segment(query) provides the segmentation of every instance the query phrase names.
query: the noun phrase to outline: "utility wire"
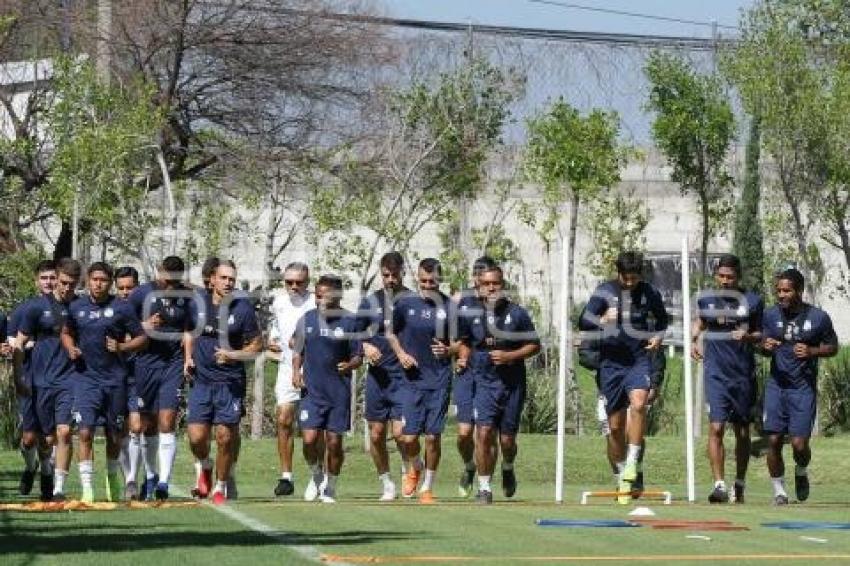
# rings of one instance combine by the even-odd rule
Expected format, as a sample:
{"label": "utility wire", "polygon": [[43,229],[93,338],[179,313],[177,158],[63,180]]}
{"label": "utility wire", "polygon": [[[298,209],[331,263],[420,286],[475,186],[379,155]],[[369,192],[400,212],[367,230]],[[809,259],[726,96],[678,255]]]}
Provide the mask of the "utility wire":
{"label": "utility wire", "polygon": [[658,21],[662,21],[695,25],[709,27],[717,26],[719,28],[734,30],[738,27],[710,22],[655,15],[592,6],[551,0],[527,0],[533,4],[537,4],[561,7],[564,8],[589,11],[608,14],[639,18]]}

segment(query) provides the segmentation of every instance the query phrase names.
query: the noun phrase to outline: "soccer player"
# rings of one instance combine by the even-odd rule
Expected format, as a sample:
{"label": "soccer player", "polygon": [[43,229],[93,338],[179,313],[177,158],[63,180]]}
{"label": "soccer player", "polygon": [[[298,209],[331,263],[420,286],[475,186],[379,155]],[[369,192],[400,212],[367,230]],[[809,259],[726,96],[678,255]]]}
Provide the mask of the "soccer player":
{"label": "soccer player", "polygon": [[262,339],[254,309],[247,299],[233,297],[237,273],[235,264],[228,260],[220,260],[210,279],[211,293],[200,293],[196,300],[191,301],[191,337],[184,340],[185,354],[184,373],[193,375],[188,408],[188,435],[192,451],[198,462],[196,492],[200,498],[208,497],[211,488],[212,464],[210,458],[210,436],[215,425],[216,457],[216,482],[212,492],[212,502],[217,505],[224,504],[228,498],[228,485],[242,413],[246,383],[245,362],[253,358],[262,348]]}
{"label": "soccer player", "polygon": [[515,493],[517,486],[514,464],[518,449],[516,440],[527,389],[525,360],[539,352],[540,342],[528,311],[505,297],[503,272],[499,266],[488,266],[483,268],[478,277],[478,285],[484,308],[482,314],[471,319],[461,319],[461,334],[464,344],[460,357],[466,357],[468,366],[474,379],[473,414],[476,430],[476,459],[478,468],[479,488],[476,499],[479,503],[490,504],[493,500],[490,482],[496,463],[494,446],[498,440],[502,454],[502,486],[505,497],[511,498]]}
{"label": "soccer player", "polygon": [[402,405],[401,390],[404,378],[404,371],[386,337],[388,329],[391,325],[396,302],[411,292],[403,285],[404,269],[404,259],[400,253],[393,251],[382,255],[379,264],[382,288],[363,299],[358,310],[361,331],[366,331],[370,337],[363,344],[364,356],[369,363],[366,375],[365,394],[365,418],[369,424],[370,438],[370,450],[382,487],[381,501],[393,501],[396,496],[396,485],[391,479],[386,439],[388,424],[402,459],[402,474],[406,474],[407,466],[402,438]]}
{"label": "soccer player", "polygon": [[[140,400],[137,393],[135,364],[138,354],[131,354],[127,356],[128,365],[127,402],[128,419],[125,423],[125,428],[119,460],[124,473],[125,483],[125,499],[153,500],[158,479],[156,472],[156,461],[158,448],[156,423],[140,410]],[[115,273],[116,296],[123,301],[127,301],[132,293],[139,285],[139,273],[134,267],[124,266],[117,269]],[[145,479],[139,492],[136,479],[138,472],[140,460],[144,463]]]}
{"label": "soccer player", "polygon": [[[362,353],[357,334],[357,318],[351,313],[339,307],[343,285],[341,278],[323,274],[315,285],[316,308],[306,313],[298,322],[293,339],[293,385],[306,390],[301,402],[299,420],[303,438],[303,454],[313,476],[313,483],[325,486],[318,498],[324,503],[335,503],[336,485],[344,459],[343,436],[350,428],[351,382],[353,371],[361,365]],[[323,435],[327,453],[327,472],[323,475],[319,442]]]}
{"label": "soccer player", "polygon": [[808,499],[810,488],[807,468],[811,459],[810,439],[816,413],[818,359],[833,356],[838,352],[838,341],[829,314],[803,301],[804,277],[797,269],[787,269],[777,276],[774,284],[777,304],[764,311],[761,348],[764,353],[771,357],[770,372],[765,386],[763,431],[768,435],[767,465],[774,491],[774,505],[787,505],[789,500],[785,488],[782,449],[786,437],[790,437],[795,466],[795,489],[797,500],[801,502]]}
{"label": "soccer player", "polygon": [[45,454],[41,462],[41,501],[49,501],[54,498],[61,500],[64,496],[64,482],[70,466],[72,444],[71,433],[71,413],[73,402],[73,366],[61,343],[60,336],[68,315],[68,307],[73,299],[81,276],[81,266],[76,260],[64,259],[58,262],[56,267],[57,277],[53,292],[31,299],[23,307],[18,327],[16,348],[22,351],[27,342],[33,341],[31,368],[33,379],[32,397],[41,435],[47,448],[56,445],[56,457],[55,470],[49,455]]}
{"label": "soccer player", "polygon": [[[293,385],[292,362],[293,352],[289,344],[298,322],[304,314],[316,307],[313,295],[308,291],[309,279],[309,269],[307,265],[299,262],[294,262],[287,265],[283,272],[284,292],[274,296],[271,309],[273,317],[269,334],[270,340],[269,349],[273,358],[279,362],[275,387],[277,432],[277,444],[281,474],[274,491],[276,496],[287,496],[294,493],[293,460],[295,429],[295,416],[302,393]],[[305,494],[306,499],[313,500],[318,496],[319,486],[314,483],[311,476]]]}
{"label": "soccer player", "polygon": [[[451,358],[455,352],[450,331],[450,322],[454,309],[449,298],[439,291],[441,276],[441,262],[432,258],[425,258],[419,264],[417,272],[418,293],[408,295],[397,302],[393,315],[392,333],[386,336],[405,372],[405,379],[402,389],[402,433],[408,462],[414,462],[420,455],[420,435],[425,435],[425,473],[419,492],[419,503],[434,504],[433,486],[441,455],[441,437],[445,422],[452,371]],[[416,491],[421,471],[411,464],[404,479],[402,493],[404,497],[412,497]]]}
{"label": "soccer player", "polygon": [[[182,259],[176,256],[168,256],[157,267],[156,280],[140,286],[131,293],[129,300],[138,318],[142,321],[148,336],[148,346],[138,354],[135,361],[136,383],[139,410],[152,420],[156,419],[158,432],[158,452],[159,472],[150,482],[157,481],[154,494],[157,500],[168,499],[170,477],[176,453],[176,438],[175,433],[177,410],[182,392],[184,360],[182,341],[189,327],[190,307],[193,291],[184,285],[185,265]],[[135,491],[135,486],[128,484],[129,491]],[[147,492],[151,491],[149,484]]]}
{"label": "soccer player", "polygon": [[617,279],[600,284],[589,300],[580,318],[580,329],[587,331],[595,330],[601,333],[599,378],[601,391],[605,397],[609,424],[612,454],[620,473],[618,503],[627,504],[631,501],[631,492],[638,473],[638,462],[645,429],[647,401],[651,384],[650,375],[652,370],[650,352],[659,349],[668,323],[668,317],[659,292],[643,279],[643,256],[637,252],[628,251],[620,253],[616,261]]}
{"label": "soccer player", "polygon": [[107,501],[118,501],[123,494],[122,483],[119,478],[120,465],[118,461],[127,403],[126,387],[128,372],[126,354],[138,351],[145,347],[147,340],[141,325],[130,306],[110,293],[113,282],[113,270],[107,263],[95,262],[88,267],[88,293],[72,302],[62,332],[61,339],[71,361],[75,363],[74,416],[79,425],[79,466],[82,488],[82,501],[89,503],[94,502],[93,479],[94,475],[93,438],[99,417],[105,419],[107,467]]}
{"label": "soccer player", "polygon": [[[472,372],[461,366],[464,362],[460,362],[454,385],[454,395],[457,412],[457,448],[463,462],[464,467],[458,486],[458,492],[461,497],[468,497],[472,492],[476,467],[474,456],[475,449],[473,409],[474,383]],[[468,319],[482,316],[484,312],[483,299],[480,294],[479,277],[482,271],[496,266],[495,262],[488,256],[483,256],[475,260],[472,271],[472,287],[462,292],[458,301],[458,314],[462,325]],[[493,444],[494,449],[498,446]]]}
{"label": "soccer player", "polygon": [[697,315],[692,324],[693,358],[704,363],[705,394],[709,405],[709,422],[708,453],[715,485],[708,497],[709,503],[726,503],[731,499],[724,477],[725,451],[723,440],[726,423],[730,424],[735,434],[736,473],[734,487],[734,502],[744,503],[745,480],[750,454],[750,421],[756,395],[754,346],[761,341],[761,319],[764,308],[762,299],[756,294],[740,288],[738,284],[742,272],[739,257],[727,254],[720,257],[714,273],[715,288],[702,292],[697,300]]}
{"label": "soccer player", "polygon": [[40,462],[47,466],[42,468],[41,480],[42,498],[46,496],[47,489],[52,481],[53,470],[50,461],[49,447],[44,443],[34,393],[35,389],[45,387],[45,376],[33,376],[32,355],[35,344],[32,340],[22,344],[18,344],[18,331],[31,301],[53,293],[56,280],[55,262],[51,260],[42,260],[35,266],[35,282],[38,292],[36,296],[20,304],[12,311],[7,332],[12,339],[14,372],[21,428],[20,450],[24,460],[24,466],[19,485],[19,494],[28,495],[31,491]]}

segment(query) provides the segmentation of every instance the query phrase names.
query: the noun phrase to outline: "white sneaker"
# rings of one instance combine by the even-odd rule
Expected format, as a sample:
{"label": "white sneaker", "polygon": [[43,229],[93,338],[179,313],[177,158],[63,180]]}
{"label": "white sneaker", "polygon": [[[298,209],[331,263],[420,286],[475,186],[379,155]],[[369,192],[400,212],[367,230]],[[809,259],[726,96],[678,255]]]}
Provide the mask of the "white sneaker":
{"label": "white sneaker", "polygon": [[332,492],[324,488],[324,483],[323,481],[322,492],[319,498],[320,502],[324,504],[332,504],[336,503],[335,497],[335,493]]}
{"label": "white sneaker", "polygon": [[304,501],[314,501],[318,498],[319,494],[319,486],[317,486],[312,476],[306,487],[304,494]]}
{"label": "white sneaker", "polygon": [[390,483],[385,485],[381,496],[378,501],[393,501],[396,497],[396,487],[394,483]]}

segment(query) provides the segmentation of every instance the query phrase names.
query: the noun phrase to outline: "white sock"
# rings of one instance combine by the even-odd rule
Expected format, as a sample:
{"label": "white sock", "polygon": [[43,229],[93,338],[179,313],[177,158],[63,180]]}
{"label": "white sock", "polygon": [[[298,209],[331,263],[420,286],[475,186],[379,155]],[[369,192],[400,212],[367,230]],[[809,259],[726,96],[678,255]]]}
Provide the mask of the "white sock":
{"label": "white sock", "polygon": [[282,472],[281,475],[281,479],[286,480],[292,481],[293,477],[293,473],[291,471],[289,472]]}
{"label": "white sock", "polygon": [[796,465],[795,468],[795,476],[807,476],[807,466],[802,466]]}
{"label": "white sock", "polygon": [[36,472],[38,465],[38,453],[37,449],[34,445],[33,447],[27,448],[21,447],[20,451],[24,460],[26,470],[32,472]]}
{"label": "white sock", "polygon": [[68,473],[67,471],[56,469],[54,475],[54,487],[53,494],[55,495],[64,493],[64,483]]}
{"label": "white sock", "polygon": [[394,485],[390,477],[389,472],[378,475],[384,489],[388,489]]}
{"label": "white sock", "polygon": [[142,451],[142,456],[145,468],[145,474],[147,479],[151,479],[156,475],[157,465],[157,457],[159,440],[157,435],[148,436],[143,434],[141,441]]}
{"label": "white sock", "polygon": [[420,493],[432,490],[432,485],[436,474],[435,470],[426,469],[425,472],[423,481],[419,491]]}
{"label": "white sock", "polygon": [[637,463],[640,453],[640,449],[641,449],[640,445],[629,444],[627,450],[626,463],[630,464],[633,463]]}
{"label": "white sock", "polygon": [[125,479],[126,484],[129,480],[131,474],[129,458],[129,447],[130,439],[133,433],[130,433],[121,439],[121,447],[118,459],[121,467],[122,473]]}
{"label": "white sock", "polygon": [[788,497],[785,488],[784,477],[778,477],[776,478],[771,478],[771,480],[774,492],[774,496],[782,495]]}
{"label": "white sock", "polygon": [[219,492],[225,495],[226,497],[227,493],[227,482],[225,481],[216,481],[216,484],[214,489],[214,493]]}
{"label": "white sock", "polygon": [[727,488],[724,480],[720,479],[722,480],[719,480],[715,481],[714,487],[716,488],[720,488],[725,491]]}
{"label": "white sock", "polygon": [[512,471],[514,468],[514,463],[512,462],[505,462],[503,461],[501,465],[502,470],[505,471]]}
{"label": "white sock", "polygon": [[54,476],[54,461],[51,454],[40,459],[41,470],[40,471],[41,475],[46,476]]}
{"label": "white sock", "polygon": [[617,476],[618,474],[618,477],[622,476],[625,466],[625,462],[618,462],[616,465],[618,471]]}
{"label": "white sock", "polygon": [[174,433],[159,433],[159,445],[158,449],[159,467],[159,483],[169,483],[171,473],[176,452],[176,438]]}
{"label": "white sock", "polygon": [[335,490],[338,478],[338,475],[327,474],[325,477],[326,481],[325,494],[333,497],[335,493]]}
{"label": "white sock", "polygon": [[79,468],[81,485],[85,488],[93,489],[94,466],[92,460],[79,461]]}
{"label": "white sock", "polygon": [[113,474],[117,474],[121,469],[120,462],[116,459],[107,459],[107,470],[108,474],[112,475]]}
{"label": "white sock", "polygon": [[491,491],[490,480],[491,482],[491,476],[484,476],[478,475],[479,485],[479,490],[484,491]]}
{"label": "white sock", "polygon": [[127,457],[127,466],[125,474],[125,483],[136,482],[141,454],[141,439],[139,434],[135,433],[130,433],[127,439],[126,455]]}

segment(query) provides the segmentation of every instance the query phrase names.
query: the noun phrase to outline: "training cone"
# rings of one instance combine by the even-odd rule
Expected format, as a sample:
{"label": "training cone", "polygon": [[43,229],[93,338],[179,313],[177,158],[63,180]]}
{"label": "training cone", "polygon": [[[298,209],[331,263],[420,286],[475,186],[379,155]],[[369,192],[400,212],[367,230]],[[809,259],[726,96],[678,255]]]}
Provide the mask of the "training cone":
{"label": "training cone", "polygon": [[651,517],[657,515],[650,508],[641,506],[642,507],[637,507],[629,513],[629,516],[642,517]]}

